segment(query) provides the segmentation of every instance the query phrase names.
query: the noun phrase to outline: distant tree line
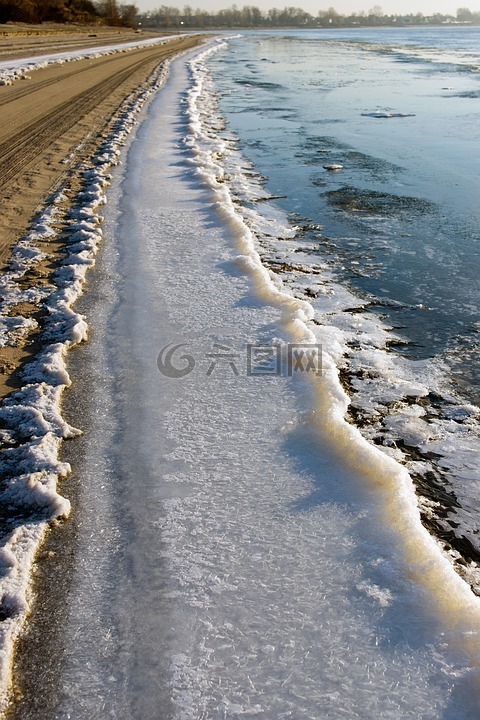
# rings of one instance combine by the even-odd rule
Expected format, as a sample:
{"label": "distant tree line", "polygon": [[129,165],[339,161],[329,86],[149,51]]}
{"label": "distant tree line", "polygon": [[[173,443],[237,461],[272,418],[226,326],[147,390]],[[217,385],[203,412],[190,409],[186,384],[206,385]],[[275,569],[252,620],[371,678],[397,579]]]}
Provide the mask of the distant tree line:
{"label": "distant tree line", "polygon": [[370,11],[347,16],[341,15],[332,6],[327,10],[321,10],[314,16],[298,7],[273,8],[265,12],[254,6],[246,6],[239,8],[235,5],[223,10],[213,13],[200,9],[194,9],[189,5],[185,5],[183,9],[163,5],[156,10],[140,14],[137,19],[142,27],[173,29],[281,27],[328,28],[367,26],[399,26],[412,25],[471,24],[480,25],[480,12],[473,12],[465,8],[460,8],[454,16],[437,13],[426,17],[421,13],[405,15],[384,15],[382,8],[375,5]]}
{"label": "distant tree line", "polygon": [[181,9],[164,5],[153,11],[138,14],[136,4],[120,3],[115,0],[0,0],[0,23],[13,22],[24,22],[31,23],[54,22],[98,23],[116,26],[145,27],[169,29],[284,27],[320,27],[331,28],[365,26],[386,26],[458,24],[480,25],[480,11],[474,12],[466,8],[459,8],[455,16],[437,13],[426,17],[422,13],[403,15],[385,15],[380,6],[375,6],[368,11],[346,16],[339,13],[332,7],[320,11],[314,16],[298,7],[273,8],[265,12],[254,6],[239,7],[235,5],[214,13],[186,5]]}
{"label": "distant tree line", "polygon": [[74,23],[94,23],[118,26],[137,26],[138,8],[133,4],[118,4],[116,0],[99,0],[95,3],[91,0],[0,0],[0,23],[13,22],[40,23],[45,22]]}

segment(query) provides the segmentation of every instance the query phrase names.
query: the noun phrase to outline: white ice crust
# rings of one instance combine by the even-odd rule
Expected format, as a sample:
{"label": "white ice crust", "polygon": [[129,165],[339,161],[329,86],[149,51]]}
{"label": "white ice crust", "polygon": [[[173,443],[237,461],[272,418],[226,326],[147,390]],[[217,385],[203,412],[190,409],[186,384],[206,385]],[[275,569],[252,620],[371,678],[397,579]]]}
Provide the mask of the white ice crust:
{"label": "white ice crust", "polygon": [[[422,524],[414,487],[407,467],[399,462],[400,457],[373,444],[346,418],[351,400],[340,383],[339,370],[347,350],[347,339],[362,337],[362,357],[358,356],[358,363],[368,362],[377,366],[385,381],[380,384],[385,400],[398,398],[398,394],[408,392],[422,398],[432,386],[432,368],[427,364],[418,363],[390,366],[392,359],[385,349],[386,328],[377,320],[346,314],[344,309],[360,302],[337,285],[316,302],[307,301],[297,291],[298,285],[286,285],[262,263],[263,248],[271,241],[277,252],[280,244],[270,239],[288,238],[292,233],[285,220],[282,228],[280,212],[270,211],[262,203],[262,213],[238,202],[255,196],[259,188],[245,172],[245,164],[228,132],[217,132],[223,125],[206,61],[221,45],[209,48],[190,62],[194,84],[188,95],[190,125],[187,143],[192,152],[198,175],[211,188],[215,206],[222,219],[235,234],[239,250],[238,265],[251,277],[259,297],[282,310],[282,324],[294,343],[322,344],[322,377],[312,380],[313,411],[310,420],[321,436],[354,468],[362,473],[367,481],[383,498],[384,519],[387,526],[399,530],[414,579],[429,590],[445,622],[457,624],[460,616],[471,628],[466,632],[477,638],[472,644],[472,661],[480,659],[480,599],[473,594],[468,584],[455,571],[447,555]],[[391,434],[401,431],[408,440],[436,446],[447,452],[448,432],[440,420],[427,424],[423,421],[421,407],[402,407],[389,418]],[[367,382],[364,391],[364,404],[368,405],[372,389]],[[475,415],[474,408],[453,406],[460,412]]]}

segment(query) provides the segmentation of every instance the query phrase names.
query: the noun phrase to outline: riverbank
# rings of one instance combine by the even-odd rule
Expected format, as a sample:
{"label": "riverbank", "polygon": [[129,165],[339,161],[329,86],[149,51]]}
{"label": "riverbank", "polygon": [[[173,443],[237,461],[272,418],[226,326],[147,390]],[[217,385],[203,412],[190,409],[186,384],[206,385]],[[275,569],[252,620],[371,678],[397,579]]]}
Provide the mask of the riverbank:
{"label": "riverbank", "polygon": [[[476,653],[477,602],[421,528],[404,471],[365,443],[327,404],[344,400],[326,347],[323,376],[309,379],[287,369],[288,348],[306,351],[308,307],[261,267],[252,238],[217,169],[222,146],[211,125],[219,120],[202,101],[202,59],[192,69],[181,59],[173,64],[169,81],[155,98],[108,190],[102,253],[97,260],[94,289],[76,310],[88,312],[92,335],[69,367],[73,381],[63,416],[89,432],[65,445],[77,477],[77,525],[71,571],[57,570],[59,593],[68,585],[68,622],[57,615],[59,641],[48,644],[53,688],[30,667],[37,712],[20,714],[22,720],[58,717],[93,718],[198,717],[344,717],[467,718],[476,716],[475,672],[465,654]],[[265,363],[266,351],[284,346],[283,369]],[[248,346],[253,353],[253,375],[246,370]],[[332,453],[340,432],[347,435],[345,444]],[[358,470],[346,466],[338,454],[349,457]],[[168,363],[168,351],[184,342]]]}
{"label": "riverbank", "polygon": [[2,367],[1,393],[5,401],[0,409],[3,452],[2,467],[1,586],[0,678],[3,706],[7,703],[13,647],[28,614],[32,596],[30,581],[49,520],[68,516],[71,504],[56,494],[56,479],[69,472],[69,467],[57,459],[62,440],[77,432],[56,417],[63,389],[70,383],[64,361],[67,349],[86,337],[86,324],[69,308],[81,291],[87,268],[92,265],[101,234],[97,209],[103,202],[103,186],[108,183],[107,169],[116,162],[119,146],[134,124],[137,113],[151,93],[165,78],[167,60],[201,41],[199,37],[184,37],[169,42],[35,70],[27,81],[0,88],[0,101],[3,105],[4,121],[0,133],[2,160],[0,208],[3,218],[0,228],[2,260],[2,345],[0,352]]}

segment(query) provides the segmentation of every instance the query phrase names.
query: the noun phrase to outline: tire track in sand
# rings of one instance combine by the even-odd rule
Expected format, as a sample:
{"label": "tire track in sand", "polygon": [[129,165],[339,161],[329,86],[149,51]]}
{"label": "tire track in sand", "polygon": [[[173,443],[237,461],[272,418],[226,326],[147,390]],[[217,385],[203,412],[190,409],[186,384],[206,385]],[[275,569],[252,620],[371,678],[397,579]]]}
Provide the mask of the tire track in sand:
{"label": "tire track in sand", "polygon": [[7,86],[0,88],[2,122],[0,126],[0,272],[8,259],[13,245],[27,230],[35,214],[50,192],[75,171],[72,162],[77,164],[91,156],[102,141],[102,130],[126,97],[138,87],[163,60],[202,42],[203,38],[197,35],[186,35],[165,43],[97,58],[78,60],[74,64],[56,65],[34,71],[27,87]]}

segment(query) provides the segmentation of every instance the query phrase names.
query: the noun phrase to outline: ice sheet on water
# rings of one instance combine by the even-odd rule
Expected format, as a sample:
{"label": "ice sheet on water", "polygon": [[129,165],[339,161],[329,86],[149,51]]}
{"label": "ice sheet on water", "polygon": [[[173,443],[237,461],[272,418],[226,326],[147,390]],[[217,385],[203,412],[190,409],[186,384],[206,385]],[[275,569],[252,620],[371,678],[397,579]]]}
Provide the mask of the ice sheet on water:
{"label": "ice sheet on water", "polygon": [[412,117],[416,114],[408,113],[396,112],[388,110],[377,110],[379,111],[361,113],[362,116],[371,117],[378,119],[403,118]]}

